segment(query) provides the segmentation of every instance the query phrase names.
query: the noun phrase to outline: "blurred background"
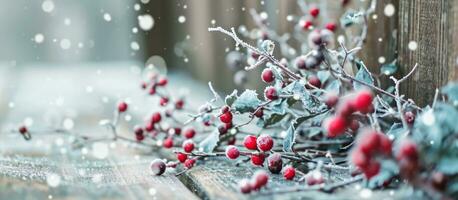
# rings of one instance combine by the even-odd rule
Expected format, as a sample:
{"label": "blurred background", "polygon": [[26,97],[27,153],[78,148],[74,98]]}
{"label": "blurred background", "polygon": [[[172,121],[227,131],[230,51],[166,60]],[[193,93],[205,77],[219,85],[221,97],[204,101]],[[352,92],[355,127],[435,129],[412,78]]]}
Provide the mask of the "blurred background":
{"label": "blurred background", "polygon": [[[80,63],[103,63],[130,62],[126,67],[138,66],[143,68],[150,57],[157,55],[164,59],[169,71],[184,71],[195,79],[203,82],[212,81],[217,88],[226,92],[235,87],[247,87],[256,88],[260,87],[259,71],[241,72],[234,77],[238,70],[231,68],[227,63],[237,58],[226,56],[235,49],[233,41],[219,33],[208,33],[207,27],[221,26],[226,28],[244,26],[249,30],[256,27],[249,10],[254,9],[265,17],[268,26],[280,35],[293,31],[298,21],[288,20],[288,16],[301,16],[301,9],[296,0],[267,0],[261,1],[253,0],[108,0],[93,1],[89,0],[17,0],[12,3],[5,0],[0,0],[0,26],[0,60],[3,68],[17,68],[46,66],[63,67]],[[391,38],[389,30],[396,22],[396,17],[372,19],[370,25],[375,25],[381,29],[370,29],[369,43],[375,41],[377,48],[366,49],[366,54],[378,56],[384,55],[388,62],[395,53],[389,51],[389,43],[379,43],[377,38]],[[338,18],[343,12],[339,3],[327,3],[334,0],[305,1],[310,5],[315,5],[321,8],[320,23],[334,22],[338,23]],[[368,0],[354,0],[346,9],[356,9],[368,6]],[[367,60],[368,66],[378,67],[377,59],[372,58]],[[234,78],[239,82],[243,79],[247,83],[235,85]],[[384,6],[378,6],[377,12],[383,12]],[[379,4],[388,4],[392,1],[378,1]],[[299,46],[292,41],[290,45]]]}

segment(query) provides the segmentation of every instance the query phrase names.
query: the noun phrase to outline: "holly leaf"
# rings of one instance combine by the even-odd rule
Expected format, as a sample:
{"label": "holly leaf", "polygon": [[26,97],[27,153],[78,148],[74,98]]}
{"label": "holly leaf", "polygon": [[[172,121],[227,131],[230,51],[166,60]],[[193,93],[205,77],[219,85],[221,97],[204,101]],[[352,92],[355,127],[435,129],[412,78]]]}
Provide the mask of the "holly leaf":
{"label": "holly leaf", "polygon": [[285,139],[283,141],[283,151],[286,152],[292,152],[292,148],[294,144],[295,140],[295,128],[292,123],[292,125],[287,129]]}
{"label": "holly leaf", "polygon": [[361,19],[360,17],[364,14],[361,12],[356,12],[353,10],[351,10],[349,11],[341,17],[340,21],[341,23],[344,27],[348,27],[356,23],[359,23]]}
{"label": "holly leaf", "polygon": [[219,132],[217,129],[215,130],[207,136],[204,140],[199,143],[199,147],[200,151],[207,153],[212,153],[214,149],[219,141]]}
{"label": "holly leaf", "polygon": [[231,107],[235,110],[241,113],[250,112],[252,112],[256,110],[259,106],[261,102],[262,101],[258,99],[256,91],[252,90],[245,90],[233,103]]}
{"label": "holly leaf", "polygon": [[446,94],[448,98],[448,99],[453,105],[457,106],[458,104],[458,83],[454,82],[456,83],[450,83],[443,87],[442,89],[442,93]]}
{"label": "holly leaf", "polygon": [[[356,62],[356,65],[359,66],[359,70],[355,76],[355,79],[370,85],[374,85],[374,81],[371,76],[366,70],[364,63],[360,62]],[[359,90],[368,87],[364,85],[357,82],[354,82],[353,85],[355,90]]]}
{"label": "holly leaf", "polygon": [[327,91],[334,94],[338,95],[340,93],[340,89],[341,85],[339,81],[335,80],[334,80],[324,89]]}
{"label": "holly leaf", "polygon": [[330,75],[331,75],[329,71],[319,71],[318,73],[317,71],[317,76],[318,78],[321,82],[323,84],[329,79]]}
{"label": "holly leaf", "polygon": [[278,123],[282,120],[283,120],[286,115],[287,114],[282,115],[278,114],[264,113],[263,119],[258,120],[257,125],[259,127],[265,128],[266,127],[274,125]]}
{"label": "holly leaf", "polygon": [[237,96],[238,91],[236,90],[234,90],[230,95],[226,96],[225,101],[226,105],[231,106],[232,106],[232,105],[238,97]]}
{"label": "holly leaf", "polygon": [[393,75],[398,69],[398,67],[395,62],[391,62],[393,63],[388,63],[381,66],[380,70],[380,74],[381,73],[387,76]]}

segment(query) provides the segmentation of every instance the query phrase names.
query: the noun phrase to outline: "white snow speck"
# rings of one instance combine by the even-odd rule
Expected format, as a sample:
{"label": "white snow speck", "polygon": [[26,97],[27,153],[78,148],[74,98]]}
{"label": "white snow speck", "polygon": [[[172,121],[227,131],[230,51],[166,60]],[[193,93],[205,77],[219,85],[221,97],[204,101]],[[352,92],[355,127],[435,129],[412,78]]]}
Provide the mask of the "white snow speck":
{"label": "white snow speck", "polygon": [[140,0],[141,3],[146,4],[150,2],[150,0]]}
{"label": "white snow speck", "polygon": [[104,13],[103,17],[105,21],[110,22],[112,19],[110,14],[108,13]]}
{"label": "white snow speck", "polygon": [[389,17],[393,16],[395,12],[395,8],[393,4],[389,3],[391,4],[387,4],[384,9],[384,12],[385,16]]}
{"label": "white snow speck", "polygon": [[71,19],[67,18],[64,19],[64,24],[68,26],[71,25]]}
{"label": "white snow speck", "polygon": [[40,44],[41,43],[44,41],[44,35],[40,33],[38,33],[34,36],[34,40],[35,42]]}
{"label": "white snow speck", "polygon": [[96,142],[92,144],[92,155],[97,158],[100,159],[104,159],[108,156],[109,152],[109,149],[107,144],[102,142]]}
{"label": "white snow speck", "polygon": [[418,48],[418,45],[416,41],[410,41],[408,44],[408,46],[409,50],[414,51]]}
{"label": "white snow speck", "polygon": [[152,29],[154,25],[154,19],[151,15],[147,14],[143,15],[140,15],[137,17],[139,26],[142,30],[147,31]]}
{"label": "white snow speck", "polygon": [[134,6],[134,10],[137,11],[139,11],[141,7],[140,6],[137,2]]}
{"label": "white snow speck", "polygon": [[141,48],[140,47],[139,45],[136,41],[132,41],[134,42],[131,42],[130,46],[132,50],[137,51]]}
{"label": "white snow speck", "polygon": [[364,199],[366,199],[371,198],[372,194],[372,190],[365,188],[361,190],[360,193],[360,197]]}
{"label": "white snow speck", "polygon": [[185,23],[186,21],[186,17],[184,16],[179,16],[178,18],[178,22],[181,23]]}
{"label": "white snow speck", "polygon": [[378,62],[381,64],[385,63],[386,61],[385,57],[382,56],[378,58]]}
{"label": "white snow speck", "polygon": [[70,118],[66,118],[63,122],[63,126],[66,130],[70,130],[73,129],[74,125],[74,121],[71,119]]}
{"label": "white snow speck", "polygon": [[43,0],[42,6],[42,10],[45,12],[49,13],[53,11],[55,7],[54,2],[51,0],[45,0],[44,2]]}
{"label": "white snow speck", "polygon": [[48,186],[52,187],[56,187],[59,186],[61,179],[61,177],[59,175],[52,173],[48,174],[47,173],[46,180],[46,181],[48,185]]}
{"label": "white snow speck", "polygon": [[70,48],[71,46],[71,41],[68,39],[62,39],[60,42],[60,47],[64,50],[66,50]]}
{"label": "white snow speck", "polygon": [[150,188],[149,190],[149,194],[152,196],[154,196],[157,192],[158,191],[154,188]]}

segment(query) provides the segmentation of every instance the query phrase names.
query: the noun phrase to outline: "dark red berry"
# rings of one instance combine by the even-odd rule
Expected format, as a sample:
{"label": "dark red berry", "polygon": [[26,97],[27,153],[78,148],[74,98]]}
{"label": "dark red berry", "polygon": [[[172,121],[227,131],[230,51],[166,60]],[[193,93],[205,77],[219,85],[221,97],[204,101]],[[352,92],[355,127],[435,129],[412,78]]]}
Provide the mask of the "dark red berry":
{"label": "dark red berry", "polygon": [[134,129],[134,133],[137,135],[143,135],[144,131],[141,126],[139,126],[137,125]]}
{"label": "dark red berry", "polygon": [[363,172],[367,179],[370,179],[375,176],[379,173],[380,169],[381,166],[379,162],[375,161],[371,161],[373,162],[370,162],[368,166],[363,170]]}
{"label": "dark red berry", "polygon": [[188,156],[187,154],[181,153],[177,153],[177,160],[182,163],[183,163],[187,160]]}
{"label": "dark red berry", "polygon": [[148,86],[146,82],[142,81],[141,83],[141,87],[142,89],[146,89],[147,87]]}
{"label": "dark red berry", "polygon": [[320,12],[319,8],[315,7],[312,7],[309,12],[311,16],[316,17],[318,16]]}
{"label": "dark red berry", "polygon": [[327,23],[325,27],[327,27],[325,28],[333,32],[335,31],[337,27],[335,23],[329,22],[331,23]]}
{"label": "dark red berry", "polygon": [[265,98],[269,100],[274,100],[278,99],[278,96],[277,91],[274,87],[270,86],[271,87],[267,87],[265,90],[264,95],[265,93]]}
{"label": "dark red berry", "polygon": [[282,168],[283,162],[281,158],[281,154],[277,153],[274,153],[270,155],[267,160],[268,166],[269,171],[274,174],[277,174],[281,172]]}
{"label": "dark red berry", "polygon": [[433,172],[430,179],[431,181],[432,186],[438,190],[442,191],[446,188],[447,182],[447,178],[443,173],[439,172]]}
{"label": "dark red berry", "polygon": [[327,94],[325,98],[325,104],[326,104],[328,108],[332,108],[333,107],[338,103],[339,97],[337,95],[333,94]]}
{"label": "dark red berry", "polygon": [[287,180],[293,180],[295,176],[296,172],[295,168],[291,166],[286,166],[283,170],[283,177]]}
{"label": "dark red berry", "polygon": [[190,158],[192,159],[187,159],[184,163],[185,168],[190,169],[193,167],[196,161],[194,158]]}
{"label": "dark red berry", "polygon": [[309,30],[313,25],[312,21],[308,20],[306,20],[302,22],[302,26],[303,30]]}
{"label": "dark red berry", "polygon": [[171,137],[166,138],[163,142],[163,147],[166,148],[172,148],[173,146],[173,138]]}
{"label": "dark red berry", "polygon": [[305,60],[301,58],[300,58],[296,60],[296,67],[299,69],[304,69],[308,68],[306,66]]}
{"label": "dark red berry", "polygon": [[259,108],[259,110],[258,108],[254,114],[254,116],[256,116],[258,118],[262,118],[263,114],[263,110],[265,110],[263,108]]}
{"label": "dark red berry", "polygon": [[317,88],[321,88],[321,84],[322,84],[320,80],[317,76],[310,76],[308,80],[308,83],[313,86]]}
{"label": "dark red berry", "polygon": [[266,151],[270,151],[273,147],[274,142],[271,136],[269,135],[263,134],[258,137],[256,141],[257,147],[260,150],[266,152]]}
{"label": "dark red berry", "polygon": [[240,152],[236,146],[231,145],[227,147],[225,153],[226,153],[226,157],[230,159],[235,159],[239,157],[240,156]]}
{"label": "dark red berry", "polygon": [[135,136],[137,141],[139,142],[144,140],[145,138],[145,137],[142,133],[141,135],[137,135]]}
{"label": "dark red berry", "polygon": [[401,143],[397,156],[398,160],[405,159],[412,160],[414,161],[418,159],[418,154],[417,145],[413,142],[409,140],[406,140]]}
{"label": "dark red berry", "polygon": [[362,90],[357,93],[353,101],[353,108],[362,113],[368,113],[372,105],[373,95],[369,90]]}
{"label": "dark red berry", "polygon": [[125,102],[120,102],[118,105],[118,111],[121,113],[126,111],[128,107],[128,104]]}
{"label": "dark red berry", "polygon": [[175,102],[175,107],[177,110],[181,110],[183,108],[184,104],[184,100],[180,99]]}
{"label": "dark red berry", "polygon": [[262,166],[265,160],[265,155],[261,153],[253,153],[251,156],[251,160],[252,164],[258,166]]}
{"label": "dark red berry", "polygon": [[168,81],[169,80],[165,77],[161,77],[161,79],[160,77],[157,83],[157,85],[162,86],[163,86],[167,85]]}
{"label": "dark red berry", "polygon": [[184,151],[188,153],[192,152],[193,151],[195,146],[193,141],[191,140],[188,140],[184,141],[182,146]]}
{"label": "dark red berry", "polygon": [[225,124],[222,124],[218,126],[218,130],[220,134],[221,135],[222,135],[226,134],[228,129],[227,129]]}
{"label": "dark red berry", "polygon": [[253,135],[247,135],[244,139],[243,143],[246,148],[250,150],[257,150],[257,137]]}
{"label": "dark red berry", "polygon": [[327,131],[327,136],[331,138],[336,137],[344,133],[346,129],[347,124],[346,120],[343,117],[337,116],[334,117],[329,119],[325,122],[325,128]]}
{"label": "dark red berry", "polygon": [[159,112],[155,112],[154,114],[153,112],[151,119],[152,123],[157,123],[161,121],[162,117],[161,118],[161,113]]}
{"label": "dark red berry", "polygon": [[155,88],[154,86],[149,89],[149,94],[152,95],[156,94],[156,86]]}
{"label": "dark red berry", "polygon": [[262,77],[261,75],[263,81],[266,83],[270,83],[274,81],[275,79],[274,74],[272,70],[273,69],[265,68],[262,73]]}
{"label": "dark red berry", "polygon": [[155,160],[151,162],[150,167],[152,174],[157,175],[161,175],[165,172],[166,168],[166,163],[163,161],[159,159],[155,159]]}
{"label": "dark red berry", "polygon": [[161,106],[163,106],[167,105],[167,104],[169,101],[170,100],[166,97],[161,97],[160,100],[160,102],[159,102]]}
{"label": "dark red berry", "polygon": [[154,123],[150,122],[148,122],[145,127],[145,131],[150,132],[154,130]]}
{"label": "dark red berry", "polygon": [[230,145],[235,145],[236,141],[236,137],[230,137],[227,142],[229,146]]}
{"label": "dark red berry", "polygon": [[194,137],[196,133],[194,129],[192,128],[188,128],[184,130],[184,134],[185,138],[190,139]]}
{"label": "dark red berry", "polygon": [[219,116],[221,122],[226,123],[231,123],[232,121],[232,119],[233,117],[231,112],[227,112],[222,114],[221,113],[220,118]]}
{"label": "dark red berry", "polygon": [[19,133],[24,134],[28,132],[27,128],[25,128],[27,127],[23,125],[21,126],[20,126],[18,130],[19,130]]}

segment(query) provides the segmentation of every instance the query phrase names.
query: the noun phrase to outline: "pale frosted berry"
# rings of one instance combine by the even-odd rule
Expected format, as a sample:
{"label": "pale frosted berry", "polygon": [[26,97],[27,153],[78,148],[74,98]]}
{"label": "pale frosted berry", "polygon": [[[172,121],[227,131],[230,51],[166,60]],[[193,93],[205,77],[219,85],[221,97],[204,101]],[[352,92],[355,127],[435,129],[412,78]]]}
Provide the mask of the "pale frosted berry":
{"label": "pale frosted berry", "polygon": [[239,157],[240,156],[240,152],[236,146],[231,145],[227,147],[225,153],[227,158],[231,159],[235,159]]}
{"label": "pale frosted berry", "polygon": [[266,83],[270,83],[274,81],[275,79],[274,74],[272,70],[273,69],[265,68],[263,71],[261,76],[263,81]]}
{"label": "pale frosted berry", "polygon": [[243,143],[245,147],[246,148],[252,150],[257,150],[257,137],[253,135],[247,135],[244,139]]}
{"label": "pale frosted berry", "polygon": [[166,168],[166,166],[165,162],[159,159],[155,159],[155,160],[151,162],[150,167],[152,174],[157,175],[161,175],[165,172]]}
{"label": "pale frosted berry", "polygon": [[187,154],[181,153],[177,153],[177,160],[182,163],[183,163],[187,160],[188,156]]}
{"label": "pale frosted berry", "polygon": [[278,95],[277,91],[274,87],[270,86],[271,87],[267,87],[264,92],[265,96],[266,99],[270,100],[274,100],[278,99]]}
{"label": "pale frosted berry", "polygon": [[190,158],[192,159],[187,159],[184,163],[185,168],[190,169],[193,167],[196,161],[194,158]]}
{"label": "pale frosted berry", "polygon": [[299,69],[306,69],[306,64],[304,59],[300,58],[296,60],[296,67]]}
{"label": "pale frosted berry", "polygon": [[280,173],[282,169],[283,162],[281,158],[281,154],[277,153],[274,153],[269,156],[267,160],[268,168],[271,173],[276,174]]}
{"label": "pale frosted berry", "polygon": [[195,145],[193,141],[191,140],[188,140],[184,141],[182,146],[184,151],[188,153],[192,152],[194,149]]}
{"label": "pale frosted berry", "polygon": [[294,167],[290,166],[286,166],[283,170],[283,177],[287,180],[293,180],[296,174],[296,171]]}
{"label": "pale frosted berry", "polygon": [[182,99],[180,99],[175,102],[175,107],[177,110],[181,110],[183,108],[184,104],[184,100]]}
{"label": "pale frosted berry", "polygon": [[195,128],[188,128],[184,130],[184,134],[185,138],[190,139],[194,137],[196,133],[197,132],[193,129]]}
{"label": "pale frosted berry", "polygon": [[326,104],[328,108],[332,108],[333,107],[338,103],[339,97],[337,95],[333,94],[327,94],[325,98],[325,104]]}
{"label": "pale frosted berry", "polygon": [[272,137],[269,135],[263,134],[258,137],[256,141],[257,147],[260,150],[265,152],[266,151],[270,151],[273,147],[274,142],[273,141]]}
{"label": "pale frosted berry", "polygon": [[118,112],[120,112],[121,113],[126,111],[128,107],[128,104],[125,102],[120,102],[118,105]]}

